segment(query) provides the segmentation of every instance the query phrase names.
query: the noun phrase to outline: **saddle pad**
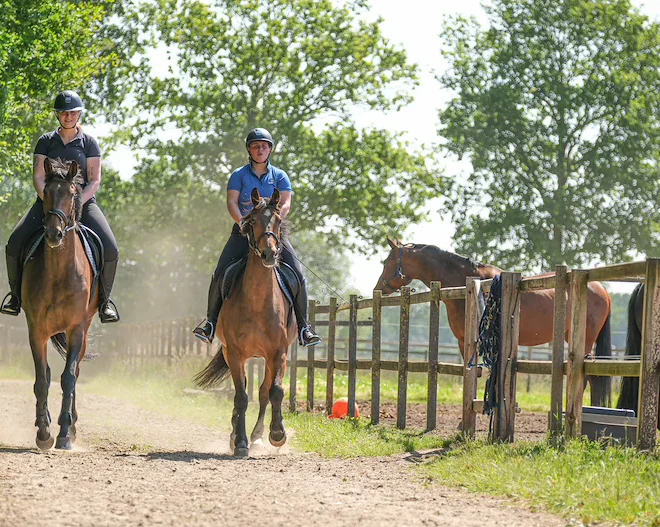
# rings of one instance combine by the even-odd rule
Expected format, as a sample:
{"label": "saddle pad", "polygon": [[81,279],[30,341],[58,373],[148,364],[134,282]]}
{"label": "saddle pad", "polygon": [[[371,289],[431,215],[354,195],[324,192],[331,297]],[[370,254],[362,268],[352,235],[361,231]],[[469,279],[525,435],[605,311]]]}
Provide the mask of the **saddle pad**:
{"label": "saddle pad", "polygon": [[[289,317],[291,316],[296,298],[301,288],[301,284],[296,273],[290,266],[283,262],[280,262],[279,266],[275,267],[276,277],[281,290],[288,301],[290,306],[289,311]],[[246,267],[248,256],[230,264],[226,270],[223,279],[221,291],[223,302],[230,297],[233,292],[236,283]]]}
{"label": "saddle pad", "polygon": [[[101,241],[97,234],[90,229],[83,225],[79,224],[79,226],[76,230],[80,238],[86,255],[93,270],[94,278],[98,276],[102,269],[103,257],[103,249]],[[43,228],[39,228],[32,233],[26,240],[22,257],[22,261],[23,267],[30,260],[43,245],[45,237]]]}

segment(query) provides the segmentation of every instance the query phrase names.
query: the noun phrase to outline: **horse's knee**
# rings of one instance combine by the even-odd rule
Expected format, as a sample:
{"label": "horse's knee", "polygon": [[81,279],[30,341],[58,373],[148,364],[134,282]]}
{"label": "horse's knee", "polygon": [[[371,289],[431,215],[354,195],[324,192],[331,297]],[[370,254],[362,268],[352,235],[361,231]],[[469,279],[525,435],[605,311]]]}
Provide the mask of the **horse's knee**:
{"label": "horse's knee", "polygon": [[234,404],[235,408],[239,410],[243,410],[247,409],[248,403],[248,397],[247,393],[243,390],[237,390],[235,394],[234,400]]}
{"label": "horse's knee", "polygon": [[274,404],[281,403],[283,399],[284,395],[284,391],[281,385],[274,384],[271,387],[269,394],[271,403]]}

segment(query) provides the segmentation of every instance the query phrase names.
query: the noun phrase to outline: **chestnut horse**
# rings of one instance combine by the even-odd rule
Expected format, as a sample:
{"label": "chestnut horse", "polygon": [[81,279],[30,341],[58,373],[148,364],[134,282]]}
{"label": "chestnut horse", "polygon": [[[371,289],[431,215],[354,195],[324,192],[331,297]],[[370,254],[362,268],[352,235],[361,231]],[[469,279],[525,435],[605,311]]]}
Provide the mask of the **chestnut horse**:
{"label": "chestnut horse", "polygon": [[75,439],[77,415],[75,400],[76,381],[79,374],[79,364],[85,354],[89,328],[98,306],[98,287],[94,281],[93,271],[77,232],[82,210],[82,190],[83,180],[77,162],[45,159],[46,178],[43,203],[45,216],[44,223],[45,244],[25,265],[22,286],[23,307],[26,316],[36,375],[34,390],[37,402],[36,406],[37,446],[44,450],[52,447],[54,441],[49,428],[51,420],[47,401],[51,378],[51,373],[47,358],[47,343],[50,338],[67,363],[61,377],[62,405],[58,421],[60,428],[55,447],[70,450]]}
{"label": "chestnut horse", "polygon": [[[417,278],[429,287],[432,281],[440,281],[443,288],[465,286],[467,276],[488,279],[502,273],[502,269],[492,265],[480,263],[431,245],[405,244],[388,239],[391,251],[384,263],[383,271],[375,287],[385,294],[390,294]],[[553,341],[554,289],[537,291],[523,292],[521,296],[519,344],[523,346],[535,346]],[[611,300],[607,290],[598,282],[588,282],[588,299],[585,356],[591,354],[592,346],[596,343],[596,357],[611,356],[610,312]],[[463,356],[465,333],[465,300],[460,300],[445,301],[450,328],[458,340],[460,351]],[[590,377],[592,392],[592,404],[598,406],[609,406],[611,389],[610,377]],[[570,308],[569,298],[566,339],[568,335]],[[541,276],[553,276],[552,272]]]}
{"label": "chestnut horse", "polygon": [[288,225],[281,219],[279,206],[280,194],[276,189],[270,199],[262,198],[256,188],[252,192],[253,210],[241,221],[241,232],[247,237],[250,249],[246,268],[234,287],[234,292],[224,301],[217,325],[217,335],[221,344],[220,349],[209,364],[195,379],[199,385],[207,387],[217,385],[231,373],[235,389],[230,447],[236,457],[245,457],[250,454],[246,429],[246,411],[248,404],[246,385],[245,362],[252,357],[264,357],[266,366],[266,374],[259,392],[260,409],[257,421],[250,438],[251,444],[261,439],[264,429],[264,419],[268,401],[272,406],[272,418],[270,426],[269,441],[275,446],[282,446],[286,441],[281,407],[284,394],[282,382],[286,367],[287,350],[297,335],[295,316],[291,312],[291,307],[280,289],[275,268],[279,266],[282,233]]}
{"label": "chestnut horse", "polygon": [[[641,356],[642,322],[644,302],[645,287],[643,283],[636,286],[631,295],[628,306],[628,323],[626,339],[626,356]],[[621,384],[617,408],[634,410],[636,415],[638,415],[639,405],[639,396],[640,382],[639,377],[623,377]],[[658,409],[658,429],[660,429],[660,406]]]}

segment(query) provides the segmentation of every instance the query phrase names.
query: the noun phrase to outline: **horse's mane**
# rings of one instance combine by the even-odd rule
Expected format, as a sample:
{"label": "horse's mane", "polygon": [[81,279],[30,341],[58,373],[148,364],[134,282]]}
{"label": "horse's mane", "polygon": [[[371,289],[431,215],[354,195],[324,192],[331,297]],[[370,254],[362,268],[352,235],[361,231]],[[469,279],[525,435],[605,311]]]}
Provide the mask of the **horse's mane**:
{"label": "horse's mane", "polygon": [[493,267],[489,265],[458,254],[443,250],[436,246],[423,244],[410,244],[410,246],[417,250],[427,253],[434,259],[448,260],[453,263],[462,267],[466,267],[473,271],[475,271],[481,268]]}
{"label": "horse's mane", "polygon": [[[66,160],[60,158],[50,159],[52,171],[46,175],[46,185],[55,180],[59,179],[64,180],[68,180],[68,174],[72,161]],[[80,221],[83,207],[82,198],[84,179],[82,175],[82,169],[78,163],[78,170],[72,181],[76,188],[76,193],[74,197],[74,209],[76,221]]]}
{"label": "horse's mane", "polygon": [[[241,233],[246,234],[248,225],[252,222],[258,213],[264,209],[269,208],[270,198],[261,198],[258,204],[256,204],[252,210],[244,217],[241,223]],[[282,239],[288,239],[291,232],[291,223],[287,220],[281,218],[279,207],[270,207],[277,215],[280,220],[280,230]]]}

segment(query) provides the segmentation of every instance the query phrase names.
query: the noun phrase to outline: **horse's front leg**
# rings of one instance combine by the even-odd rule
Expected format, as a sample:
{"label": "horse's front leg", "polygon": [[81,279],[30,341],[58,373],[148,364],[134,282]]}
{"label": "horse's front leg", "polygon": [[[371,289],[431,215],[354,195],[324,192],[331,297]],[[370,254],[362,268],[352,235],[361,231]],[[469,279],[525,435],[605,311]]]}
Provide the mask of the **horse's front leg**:
{"label": "horse's front leg", "polygon": [[[237,357],[230,361],[230,369],[235,388],[234,407],[232,418],[233,455],[239,457],[247,457],[249,454],[249,448],[246,427],[246,412],[248,405],[248,395],[246,389],[246,378],[244,368],[244,361]],[[229,358],[229,349],[226,356]]]}
{"label": "horse's front leg", "polygon": [[282,446],[286,441],[286,433],[284,427],[281,407],[284,394],[282,383],[286,367],[286,349],[282,349],[277,351],[274,361],[274,372],[275,370],[274,380],[269,392],[272,409],[272,418],[270,426],[269,440],[272,445],[278,447]]}
{"label": "horse's front leg", "polygon": [[274,372],[273,364],[267,360],[265,370],[265,376],[260,388],[259,395],[260,408],[259,411],[258,418],[250,438],[252,444],[262,439],[264,430],[264,423],[265,415],[269,399],[269,394],[272,383],[273,382]]}
{"label": "horse's front leg", "polygon": [[65,369],[61,376],[62,399],[62,406],[58,421],[60,429],[56,442],[56,448],[61,449],[70,450],[75,439],[75,427],[71,430],[74,420],[75,407],[74,402],[76,382],[79,371],[79,362],[82,358],[83,352],[85,332],[82,328],[77,328],[67,334],[68,349]]}
{"label": "horse's front leg", "polygon": [[51,380],[51,372],[47,360],[47,339],[34,336],[31,331],[30,338],[30,342],[36,374],[34,388],[34,393],[36,397],[36,417],[35,424],[38,428],[37,432],[36,441],[37,446],[42,450],[48,450],[53,446],[54,440],[49,428],[51,421],[51,417],[48,408],[48,393]]}

